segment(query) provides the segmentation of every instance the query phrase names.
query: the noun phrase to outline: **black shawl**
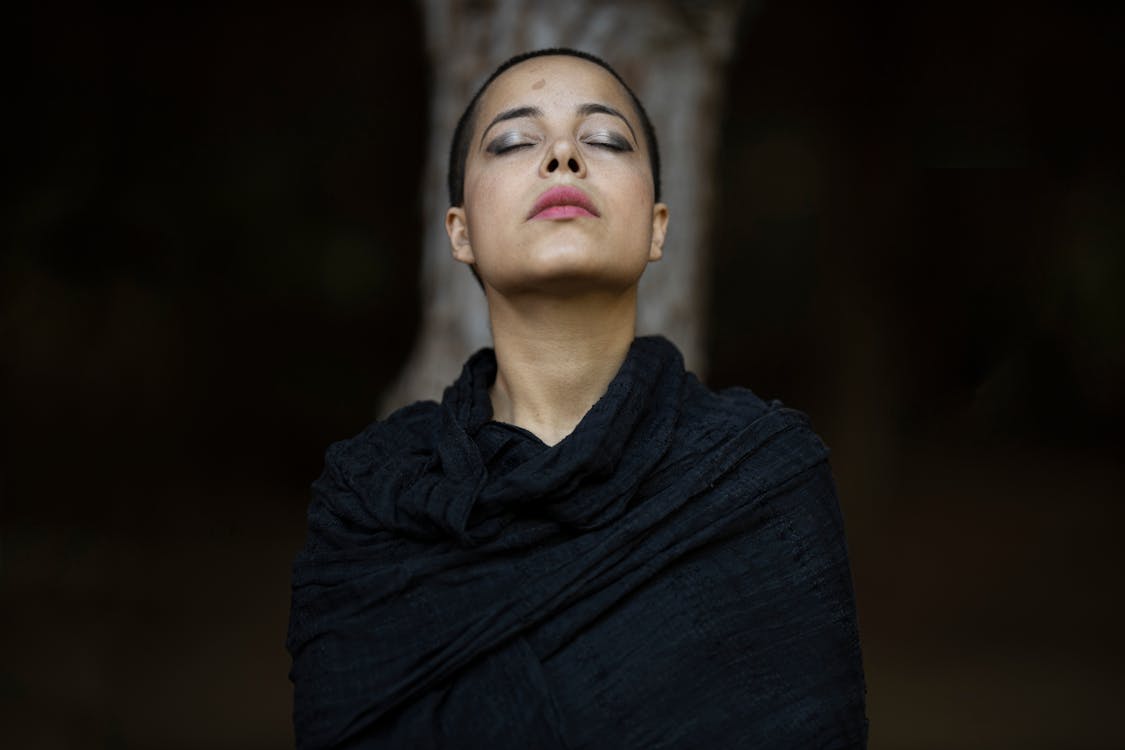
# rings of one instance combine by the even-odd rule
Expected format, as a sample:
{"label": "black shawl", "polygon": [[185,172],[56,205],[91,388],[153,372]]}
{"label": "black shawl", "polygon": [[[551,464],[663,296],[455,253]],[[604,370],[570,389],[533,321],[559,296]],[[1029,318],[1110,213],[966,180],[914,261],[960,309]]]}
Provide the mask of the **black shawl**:
{"label": "black shawl", "polygon": [[295,562],[289,635],[298,747],[662,748],[860,747],[866,743],[863,675],[843,526],[824,447],[801,414],[737,388],[713,394],[685,369],[677,349],[662,337],[638,338],[608,390],[567,438],[551,448],[518,427],[492,422],[488,391],[497,371],[491,349],[474,354],[440,403],[416,402],[327,450],[325,471],[313,486],[307,543]]}

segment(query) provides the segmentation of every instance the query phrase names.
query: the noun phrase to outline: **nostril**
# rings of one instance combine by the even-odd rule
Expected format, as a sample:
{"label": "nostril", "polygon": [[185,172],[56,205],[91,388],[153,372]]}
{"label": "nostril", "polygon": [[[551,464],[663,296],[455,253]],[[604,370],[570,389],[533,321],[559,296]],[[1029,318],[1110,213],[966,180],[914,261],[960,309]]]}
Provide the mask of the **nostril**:
{"label": "nostril", "polygon": [[547,172],[554,172],[558,168],[559,164],[557,159],[552,159],[547,166]]}
{"label": "nostril", "polygon": [[579,170],[579,166],[577,162],[574,158],[570,158],[568,162],[568,166],[571,171],[577,173]]}

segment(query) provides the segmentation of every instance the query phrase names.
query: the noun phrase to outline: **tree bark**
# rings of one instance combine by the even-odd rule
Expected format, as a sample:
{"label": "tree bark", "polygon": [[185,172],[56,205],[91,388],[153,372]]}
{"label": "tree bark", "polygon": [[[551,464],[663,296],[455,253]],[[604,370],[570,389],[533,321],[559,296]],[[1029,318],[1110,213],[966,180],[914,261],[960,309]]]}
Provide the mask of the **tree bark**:
{"label": "tree bark", "polygon": [[547,47],[571,47],[595,54],[613,65],[639,96],[656,128],[662,159],[662,199],[669,205],[671,217],[663,260],[646,270],[639,289],[638,334],[661,333],[680,346],[689,368],[700,373],[704,364],[702,334],[706,305],[705,276],[716,148],[720,134],[723,69],[732,49],[743,0],[618,2],[591,0],[556,2],[422,0],[432,77],[429,146],[423,182],[424,237],[422,278],[422,322],[413,352],[395,384],[384,397],[382,413],[419,399],[440,398],[443,387],[454,380],[468,354],[491,343],[485,298],[466,267],[452,260],[443,220],[448,204],[445,183],[449,144],[456,121],[484,78],[505,59],[520,52]]}

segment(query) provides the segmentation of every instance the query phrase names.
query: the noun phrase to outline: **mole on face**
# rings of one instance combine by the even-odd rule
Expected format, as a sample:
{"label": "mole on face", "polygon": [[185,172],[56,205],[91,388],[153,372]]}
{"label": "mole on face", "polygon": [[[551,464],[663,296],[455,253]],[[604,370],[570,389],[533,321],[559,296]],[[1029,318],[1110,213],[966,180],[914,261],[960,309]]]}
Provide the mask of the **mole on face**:
{"label": "mole on face", "polygon": [[537,90],[543,88],[546,82],[545,79],[540,79],[535,83],[533,84],[532,88]]}

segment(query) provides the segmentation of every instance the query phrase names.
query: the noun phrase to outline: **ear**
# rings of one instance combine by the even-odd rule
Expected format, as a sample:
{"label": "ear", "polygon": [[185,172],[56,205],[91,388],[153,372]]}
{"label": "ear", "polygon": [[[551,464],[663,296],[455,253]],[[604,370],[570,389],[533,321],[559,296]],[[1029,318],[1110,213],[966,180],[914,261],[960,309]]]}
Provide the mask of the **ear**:
{"label": "ear", "polygon": [[471,265],[475,263],[475,257],[470,242],[465,211],[463,207],[450,207],[447,211],[445,223],[447,233],[450,241],[453,258],[463,263]]}
{"label": "ear", "polygon": [[649,257],[649,262],[660,260],[663,254],[663,246],[665,239],[669,215],[669,210],[665,203],[660,202],[654,204],[653,211],[652,236]]}

